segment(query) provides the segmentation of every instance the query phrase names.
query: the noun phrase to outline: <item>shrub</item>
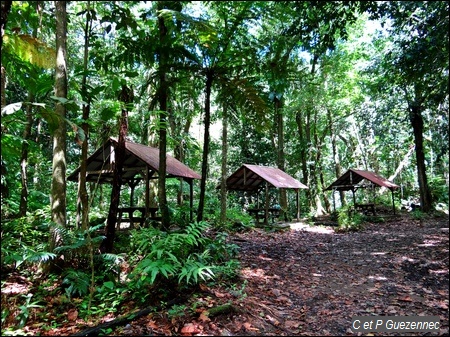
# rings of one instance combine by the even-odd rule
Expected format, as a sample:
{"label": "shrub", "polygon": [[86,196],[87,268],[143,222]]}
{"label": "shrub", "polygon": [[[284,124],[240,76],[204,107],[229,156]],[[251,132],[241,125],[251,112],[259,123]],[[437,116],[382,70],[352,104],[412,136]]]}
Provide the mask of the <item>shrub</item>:
{"label": "shrub", "polygon": [[364,216],[352,210],[351,206],[346,207],[342,207],[338,212],[338,226],[337,231],[343,232],[352,231],[356,231],[361,229],[363,224]]}
{"label": "shrub", "polygon": [[152,228],[132,232],[131,247],[139,255],[135,256],[137,264],[129,276],[130,280],[130,289],[134,289],[134,295],[140,297],[139,293],[164,281],[165,285],[173,283],[183,286],[195,285],[200,282],[214,279],[217,271],[221,273],[225,272],[231,276],[230,266],[221,267],[234,253],[235,247],[227,245],[225,241],[226,236],[220,236],[216,239],[212,239],[204,235],[210,224],[204,222],[196,222],[190,224],[180,232],[174,233],[168,233]]}

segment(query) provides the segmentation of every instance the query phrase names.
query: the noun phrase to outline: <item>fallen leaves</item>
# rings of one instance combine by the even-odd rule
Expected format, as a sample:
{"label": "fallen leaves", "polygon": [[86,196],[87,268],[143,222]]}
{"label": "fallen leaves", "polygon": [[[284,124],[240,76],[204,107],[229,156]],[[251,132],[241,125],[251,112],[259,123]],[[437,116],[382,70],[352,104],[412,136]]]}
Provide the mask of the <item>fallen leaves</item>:
{"label": "fallen leaves", "polygon": [[[303,230],[294,230],[275,233],[268,233],[261,229],[237,234],[229,239],[240,246],[241,275],[231,289],[224,285],[199,284],[198,292],[186,304],[186,315],[170,319],[167,310],[141,318],[114,334],[146,335],[178,335],[187,336],[210,335],[220,336],[243,335],[299,335],[320,336],[353,334],[350,328],[352,317],[360,315],[421,316],[441,316],[441,335],[448,334],[449,281],[448,264],[448,232],[439,232],[440,227],[448,226],[447,221],[424,221],[420,228],[406,219],[397,218],[389,222],[370,225],[360,232],[334,235],[331,231],[316,232]],[[79,320],[77,310],[71,310],[62,315],[69,323],[58,329],[43,331],[35,324],[34,334],[47,335],[70,334],[76,332],[76,325]],[[432,245],[420,246],[425,239],[434,241]],[[222,308],[213,315],[209,313],[215,308]],[[53,306],[59,305],[55,300],[51,300]],[[104,320],[111,318],[105,315]]]}

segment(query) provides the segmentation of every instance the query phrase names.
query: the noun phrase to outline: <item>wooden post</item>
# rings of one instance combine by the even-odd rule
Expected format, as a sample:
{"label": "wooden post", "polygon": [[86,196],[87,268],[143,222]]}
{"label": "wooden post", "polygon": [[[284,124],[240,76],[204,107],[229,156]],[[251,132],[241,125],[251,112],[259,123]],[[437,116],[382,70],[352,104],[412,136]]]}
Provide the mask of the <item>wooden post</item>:
{"label": "wooden post", "polygon": [[265,196],[264,217],[264,224],[267,225],[268,225],[268,217],[269,199],[269,188],[268,183],[266,180],[265,187]]}
{"label": "wooden post", "polygon": [[189,182],[190,190],[190,222],[194,221],[193,220],[193,179],[187,180],[188,184]]}
{"label": "wooden post", "polygon": [[353,201],[355,207],[356,207],[356,203],[355,190],[353,186],[351,189],[352,193]]}
{"label": "wooden post", "polygon": [[335,196],[336,188],[333,187],[332,193],[333,203],[333,208],[335,214],[336,211],[336,207]]}
{"label": "wooden post", "polygon": [[394,216],[396,214],[395,212],[395,208],[394,193],[394,189],[391,189],[392,200],[393,212]]}
{"label": "wooden post", "polygon": [[296,189],[296,198],[297,214],[297,221],[300,221],[300,210],[299,195],[299,189]]}
{"label": "wooden post", "polygon": [[145,186],[145,216],[144,214],[145,219],[147,219],[149,215],[149,211],[150,195],[150,190],[149,177],[150,179],[149,169],[147,165],[144,172]]}

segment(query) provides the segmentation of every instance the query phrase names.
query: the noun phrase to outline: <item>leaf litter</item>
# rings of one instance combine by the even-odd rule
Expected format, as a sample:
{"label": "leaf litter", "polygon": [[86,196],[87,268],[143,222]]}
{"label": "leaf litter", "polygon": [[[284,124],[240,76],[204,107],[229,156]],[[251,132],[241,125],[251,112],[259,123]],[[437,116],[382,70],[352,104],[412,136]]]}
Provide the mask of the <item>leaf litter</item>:
{"label": "leaf litter", "polygon": [[[135,320],[125,326],[114,329],[109,335],[138,335],[227,336],[240,335],[307,336],[362,335],[351,331],[352,316],[440,316],[440,330],[426,335],[448,335],[449,299],[449,258],[448,217],[431,217],[418,221],[403,215],[389,219],[382,223],[366,223],[363,229],[357,232],[335,233],[332,228],[294,224],[282,231],[269,231],[259,228],[246,232],[229,235],[229,241],[239,246],[240,275],[232,288],[226,285],[212,285],[200,284],[195,294],[185,304],[185,314],[171,318],[167,310],[153,313]],[[81,330],[77,313],[70,311],[67,324],[56,331],[39,331],[40,335],[71,334]],[[400,333],[369,333],[369,335],[401,335]],[[425,335],[421,332],[406,335]]]}
{"label": "leaf litter", "polygon": [[[426,335],[448,335],[449,256],[448,217],[433,217],[419,222],[405,215],[391,218],[382,223],[367,223],[361,231],[337,234],[332,228],[317,227],[294,224],[288,230],[271,232],[258,228],[248,232],[234,234],[229,239],[240,247],[239,260],[241,264],[239,284],[245,286],[241,294],[221,286],[209,287],[202,284],[199,291],[204,302],[204,308],[194,315],[183,317],[178,330],[166,325],[165,334],[198,335],[219,335],[224,336],[241,335],[254,336],[258,335],[279,336],[306,335],[310,336],[361,335],[351,331],[352,316],[440,316],[441,330]],[[209,308],[231,303],[236,309],[210,318],[206,313]],[[374,333],[381,335],[401,335],[401,333]],[[423,335],[424,333],[407,333],[407,335]]]}

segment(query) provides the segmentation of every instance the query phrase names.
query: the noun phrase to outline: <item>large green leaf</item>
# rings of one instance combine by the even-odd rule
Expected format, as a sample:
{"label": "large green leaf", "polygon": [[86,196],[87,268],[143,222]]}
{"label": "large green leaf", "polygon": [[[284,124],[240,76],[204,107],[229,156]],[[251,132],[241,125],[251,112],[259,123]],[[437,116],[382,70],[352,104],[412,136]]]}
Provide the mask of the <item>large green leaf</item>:
{"label": "large green leaf", "polygon": [[56,63],[56,51],[43,42],[38,39],[26,34],[13,34],[7,35],[6,33],[3,37],[3,42],[5,47],[5,51],[16,55],[22,60],[30,63],[36,66],[49,69],[55,67]]}

